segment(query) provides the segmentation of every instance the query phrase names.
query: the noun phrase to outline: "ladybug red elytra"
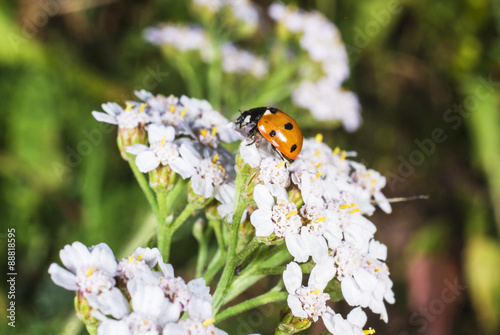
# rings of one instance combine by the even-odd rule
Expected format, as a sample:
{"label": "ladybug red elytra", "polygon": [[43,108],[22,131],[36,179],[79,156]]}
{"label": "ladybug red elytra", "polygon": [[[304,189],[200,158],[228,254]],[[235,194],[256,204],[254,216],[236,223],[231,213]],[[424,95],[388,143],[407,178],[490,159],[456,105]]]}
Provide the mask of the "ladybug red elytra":
{"label": "ladybug red elytra", "polygon": [[258,131],[265,139],[271,143],[280,156],[290,162],[296,160],[302,148],[303,142],[303,137],[302,132],[296,121],[283,111],[273,107],[258,107],[242,112],[235,122],[240,128],[254,123],[247,136],[254,139]]}

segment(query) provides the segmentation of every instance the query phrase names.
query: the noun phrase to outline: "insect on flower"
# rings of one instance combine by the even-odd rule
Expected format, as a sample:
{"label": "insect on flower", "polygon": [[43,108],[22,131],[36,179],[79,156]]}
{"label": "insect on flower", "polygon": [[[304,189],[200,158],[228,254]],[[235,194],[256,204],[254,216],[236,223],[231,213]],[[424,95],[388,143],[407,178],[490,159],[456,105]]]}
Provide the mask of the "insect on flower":
{"label": "insect on flower", "polygon": [[273,107],[258,107],[242,112],[235,122],[241,128],[251,125],[247,137],[252,138],[255,143],[257,132],[270,143],[282,159],[286,160],[291,163],[296,160],[302,148],[303,142],[303,136],[301,130],[296,121],[283,111]]}

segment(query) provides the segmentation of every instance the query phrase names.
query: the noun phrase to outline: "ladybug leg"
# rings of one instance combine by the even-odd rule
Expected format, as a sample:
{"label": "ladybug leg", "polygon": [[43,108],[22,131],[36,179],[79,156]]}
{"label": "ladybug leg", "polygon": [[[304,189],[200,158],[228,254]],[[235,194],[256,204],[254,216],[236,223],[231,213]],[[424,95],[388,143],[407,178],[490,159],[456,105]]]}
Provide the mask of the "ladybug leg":
{"label": "ladybug leg", "polygon": [[292,162],[295,160],[292,160],[286,157],[277,149],[273,146],[273,148],[272,149],[277,153],[280,158],[288,164],[294,163]]}
{"label": "ladybug leg", "polygon": [[253,127],[249,132],[247,137],[250,138],[252,138],[252,142],[246,145],[249,146],[255,143],[257,139],[257,127]]}

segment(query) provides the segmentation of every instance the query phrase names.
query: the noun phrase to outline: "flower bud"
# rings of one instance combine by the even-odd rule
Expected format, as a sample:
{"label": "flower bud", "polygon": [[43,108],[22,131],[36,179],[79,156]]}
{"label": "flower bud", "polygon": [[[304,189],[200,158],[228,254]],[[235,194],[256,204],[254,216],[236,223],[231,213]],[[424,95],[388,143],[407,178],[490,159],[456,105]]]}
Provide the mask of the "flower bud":
{"label": "flower bud", "polygon": [[197,209],[205,208],[209,203],[211,203],[214,198],[213,196],[209,198],[206,198],[200,195],[196,194],[191,186],[191,182],[190,182],[188,190],[188,202],[191,204]]}
{"label": "flower bud", "polygon": [[160,164],[157,168],[149,172],[149,183],[151,187],[157,192],[164,191],[172,189],[175,183],[176,175],[168,165],[162,165]]}
{"label": "flower bud", "polygon": [[147,134],[144,127],[144,124],[140,123],[137,127],[131,129],[125,128],[118,128],[118,133],[117,142],[122,158],[127,161],[130,159],[130,155],[125,150],[127,147],[137,143],[142,144],[147,144]]}
{"label": "flower bud", "polygon": [[294,316],[288,306],[282,311],[280,322],[276,330],[275,334],[294,334],[309,328],[313,322],[311,320]]}
{"label": "flower bud", "polygon": [[97,334],[97,328],[100,323],[101,322],[91,315],[93,308],[89,304],[86,298],[82,294],[81,292],[77,292],[74,301],[75,308],[77,317],[86,325],[87,331],[91,334]]}

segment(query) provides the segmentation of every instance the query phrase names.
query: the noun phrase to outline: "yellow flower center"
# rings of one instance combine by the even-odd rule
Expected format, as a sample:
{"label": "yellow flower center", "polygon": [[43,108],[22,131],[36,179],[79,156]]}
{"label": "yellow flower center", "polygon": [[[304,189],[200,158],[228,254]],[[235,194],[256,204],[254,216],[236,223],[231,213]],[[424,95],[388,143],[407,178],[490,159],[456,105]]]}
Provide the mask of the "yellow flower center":
{"label": "yellow flower center", "polygon": [[370,326],[368,330],[363,330],[364,334],[368,334],[369,335],[374,334],[376,333],[375,329],[374,329],[371,327]]}

